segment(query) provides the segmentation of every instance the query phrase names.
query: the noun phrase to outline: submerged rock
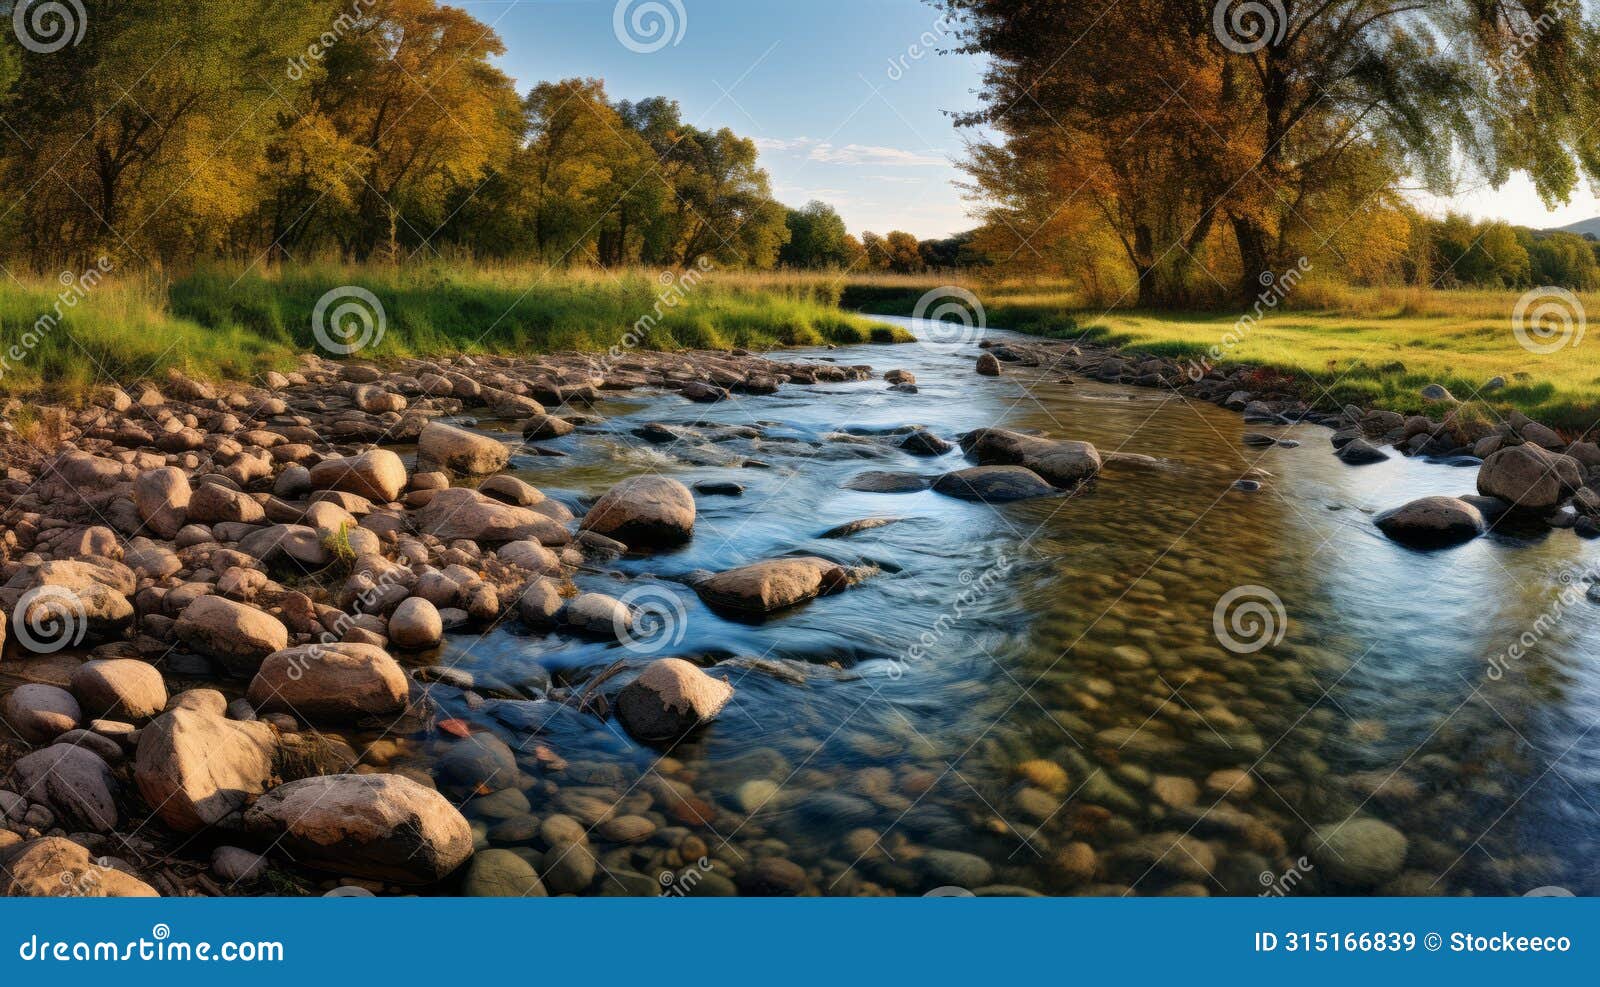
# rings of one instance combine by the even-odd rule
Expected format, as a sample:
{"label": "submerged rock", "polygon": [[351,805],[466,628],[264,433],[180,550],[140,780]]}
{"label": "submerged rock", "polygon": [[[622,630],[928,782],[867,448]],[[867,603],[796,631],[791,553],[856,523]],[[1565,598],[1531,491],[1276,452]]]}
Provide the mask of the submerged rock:
{"label": "submerged rock", "polygon": [[727,682],[711,676],[685,660],[674,658],[656,660],[634,681],[622,690],[617,699],[617,715],[629,733],[641,740],[654,741],[673,739],[716,717],[735,692]]}
{"label": "submerged rock", "polygon": [[829,560],[816,557],[798,557],[768,560],[711,575],[696,582],[693,587],[708,606],[749,614],[766,614],[805,602],[818,596],[838,591],[849,585],[849,574],[845,568]]}
{"label": "submerged rock", "polygon": [[961,499],[989,502],[1004,502],[1059,494],[1060,490],[1029,469],[1021,466],[979,466],[949,473],[938,478],[933,485],[933,491]]}

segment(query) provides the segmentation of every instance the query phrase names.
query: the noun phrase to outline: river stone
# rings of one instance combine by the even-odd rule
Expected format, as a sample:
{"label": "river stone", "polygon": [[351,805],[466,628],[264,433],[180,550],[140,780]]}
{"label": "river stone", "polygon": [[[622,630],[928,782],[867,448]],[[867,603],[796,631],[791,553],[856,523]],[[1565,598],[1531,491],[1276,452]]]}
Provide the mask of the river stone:
{"label": "river stone", "polygon": [[1473,505],[1457,498],[1430,495],[1377,515],[1376,526],[1388,537],[1399,543],[1418,548],[1446,547],[1472,540],[1487,531],[1486,521],[1480,511]]}
{"label": "river stone", "polygon": [[1355,438],[1343,446],[1336,454],[1337,458],[1348,465],[1364,465],[1385,461],[1389,459],[1388,455],[1363,438]]}
{"label": "river stone", "polygon": [[382,503],[390,503],[396,500],[405,487],[407,476],[403,461],[392,450],[372,449],[359,455],[340,459],[325,460],[310,468],[311,489],[344,491]]}
{"label": "river stone", "polygon": [[19,643],[25,643],[15,630],[20,624],[32,629],[32,638],[49,648],[46,653],[89,639],[120,637],[133,620],[135,608],[128,598],[137,590],[138,576],[124,564],[101,557],[50,561],[33,568],[21,567],[0,590],[0,604],[10,615],[10,626]]}
{"label": "river stone", "polygon": [[997,358],[991,353],[980,354],[976,362],[975,370],[980,376],[998,377],[1001,373],[1001,366]]}
{"label": "river stone", "polygon": [[544,544],[565,544],[569,539],[566,529],[544,514],[491,499],[470,488],[451,488],[436,492],[430,501],[412,516],[419,532],[434,535],[445,542],[462,539],[483,543],[500,543],[534,537]]}
{"label": "river stone", "polygon": [[447,745],[434,765],[435,776],[448,792],[461,796],[490,793],[517,785],[520,773],[514,753],[504,741],[490,733],[475,733],[467,737],[452,741]]}
{"label": "river stone", "polygon": [[232,885],[254,881],[260,877],[267,869],[269,862],[266,857],[238,847],[220,846],[213,851],[211,862],[212,871],[220,878]]}
{"label": "river stone", "polygon": [[617,714],[625,728],[638,739],[649,741],[665,740],[680,736],[696,726],[714,719],[733,695],[734,690],[726,681],[712,677],[682,658],[657,659],[633,682],[623,689],[617,699]]}
{"label": "river stone", "polygon": [[1358,888],[1372,888],[1393,878],[1404,868],[1409,842],[1403,833],[1388,824],[1372,818],[1356,818],[1344,822],[1325,824],[1314,828],[1309,839],[1309,854],[1318,869],[1340,884]]}
{"label": "river stone", "polygon": [[96,863],[84,847],[64,838],[47,837],[20,844],[0,852],[0,897],[159,897],[158,892],[141,880],[114,868]]}
{"label": "river stone", "polygon": [[159,579],[175,574],[183,568],[182,560],[168,545],[140,536],[132,539],[124,547],[123,562],[140,577]]}
{"label": "river stone", "polygon": [[165,708],[168,696],[163,678],[159,670],[149,663],[133,659],[101,659],[86,662],[73,671],[71,678],[72,689],[88,718],[141,722],[157,715]]}
{"label": "river stone", "polygon": [[681,482],[662,476],[642,476],[625,480],[615,485],[595,503],[582,520],[580,528],[617,539],[631,546],[676,544],[688,540],[692,535],[696,512],[692,494]]}
{"label": "river stone", "polygon": [[418,440],[419,457],[424,460],[463,474],[478,476],[490,474],[504,468],[509,460],[510,450],[503,442],[460,428],[435,421],[424,426]]}
{"label": "river stone", "polygon": [[19,758],[13,767],[19,794],[33,801],[49,805],[60,821],[73,830],[85,830],[104,833],[114,830],[118,821],[115,793],[116,786],[110,766],[99,756],[86,748],[65,743],[59,743]]}
{"label": "river stone", "polygon": [[919,474],[887,471],[868,471],[856,475],[843,483],[842,488],[856,491],[878,493],[907,493],[918,492],[928,489],[929,481]]}
{"label": "river stone", "polygon": [[1566,495],[1583,485],[1583,470],[1578,461],[1570,457],[1551,452],[1532,443],[1498,450],[1483,462],[1478,475],[1477,487],[1480,494],[1498,498],[1522,510],[1547,510],[1556,506]]}
{"label": "river stone", "polygon": [[151,532],[164,539],[173,539],[186,522],[186,514],[192,495],[192,489],[185,473],[176,467],[164,467],[143,472],[134,482],[134,503],[140,518]]}
{"label": "river stone", "polygon": [[534,868],[524,859],[511,851],[502,849],[489,849],[477,853],[462,885],[462,895],[469,897],[493,897],[504,898],[527,897],[546,897],[547,892]]}
{"label": "river stone", "polygon": [[1055,486],[1069,489],[1096,476],[1102,467],[1102,461],[1097,449],[1091,443],[1076,441],[1058,441],[998,428],[982,428],[969,433],[961,438],[961,447],[974,461],[985,466],[1024,466]]}
{"label": "river stone", "polygon": [[253,675],[267,656],[288,647],[288,629],[277,618],[254,607],[214,595],[205,595],[188,604],[177,619],[174,630],[178,638],[195,651],[218,660],[231,675],[242,677]]}
{"label": "river stone", "polygon": [[281,841],[281,846],[299,864],[339,874],[406,885],[430,884],[449,875],[474,854],[471,827],[459,811],[440,793],[399,774],[337,774],[292,781],[265,794],[245,812],[245,827]]}
{"label": "river stone", "polygon": [[13,730],[26,741],[37,744],[48,743],[60,735],[79,726],[84,720],[80,705],[69,692],[58,687],[39,683],[28,683],[16,687],[0,701],[0,713]]}
{"label": "river stone", "polygon": [[247,524],[259,523],[265,519],[265,513],[261,504],[246,494],[214,482],[203,482],[193,491],[186,513],[187,520],[197,523],[212,524],[223,522],[235,522]]}
{"label": "river stone", "polygon": [[598,870],[598,861],[593,851],[583,842],[570,841],[560,844],[552,844],[551,850],[546,853],[540,872],[542,880],[549,892],[555,894],[577,894],[591,885]]}
{"label": "river stone", "polygon": [[272,562],[282,556],[307,566],[319,568],[330,563],[333,557],[316,529],[308,525],[292,524],[277,524],[254,531],[239,542],[239,551],[264,562]]}
{"label": "river stone", "polygon": [[565,624],[589,633],[604,637],[622,637],[632,629],[632,614],[627,605],[609,595],[591,592],[581,594],[565,605],[561,612]]}
{"label": "river stone", "polygon": [[708,606],[753,615],[768,614],[842,589],[848,585],[849,575],[843,567],[829,560],[817,557],[798,557],[767,560],[708,576],[696,582],[693,587]]}
{"label": "river stone", "polygon": [[928,849],[917,863],[925,881],[940,886],[955,886],[970,889],[989,884],[994,874],[993,867],[986,860],[973,854],[960,851],[941,849]]}
{"label": "river stone", "polygon": [[401,667],[381,647],[356,643],[317,643],[275,651],[263,661],[247,692],[248,701],[260,712],[285,712],[317,722],[349,722],[368,716],[393,714],[405,710],[409,693],[409,681]]}
{"label": "river stone", "polygon": [[1030,469],[1019,466],[980,466],[943,474],[933,484],[933,491],[960,499],[993,503],[1011,501],[1058,494],[1059,490]]}
{"label": "river stone", "polygon": [[563,437],[573,432],[576,426],[564,419],[546,414],[532,416],[521,426],[524,439],[533,441]]}
{"label": "river stone", "polygon": [[522,480],[507,473],[486,478],[477,488],[482,494],[507,503],[522,507],[531,507],[544,502],[546,498],[542,491]]}
{"label": "river stone", "polygon": [[273,780],[278,746],[276,730],[265,723],[234,721],[208,709],[189,707],[170,710],[142,729],[135,757],[135,781],[146,804],[171,828],[182,833],[193,833],[220,822],[244,807],[250,798],[265,793]]}
{"label": "river stone", "polygon": [[799,896],[806,888],[808,881],[804,868],[789,860],[778,857],[762,857],[739,874],[740,891],[753,896]]}
{"label": "river stone", "polygon": [[443,634],[443,622],[436,605],[416,595],[403,601],[390,616],[387,627],[387,636],[394,647],[410,650],[425,650],[435,647],[441,642]]}

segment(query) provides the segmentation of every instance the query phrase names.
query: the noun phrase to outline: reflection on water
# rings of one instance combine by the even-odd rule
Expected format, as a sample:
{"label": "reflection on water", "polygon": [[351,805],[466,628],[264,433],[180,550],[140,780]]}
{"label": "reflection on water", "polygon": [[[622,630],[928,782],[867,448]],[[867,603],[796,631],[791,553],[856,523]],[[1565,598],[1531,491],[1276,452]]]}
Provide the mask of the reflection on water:
{"label": "reflection on water", "polygon": [[[598,408],[606,421],[548,445],[569,455],[518,461],[525,479],[576,508],[616,480],[653,469],[686,481],[736,481],[743,496],[699,495],[696,537],[680,550],[579,575],[580,587],[620,595],[652,575],[675,636],[670,652],[724,665],[737,697],[716,723],[667,752],[641,746],[601,719],[495,702],[471,710],[454,689],[435,687],[450,711],[491,727],[519,754],[532,810],[508,825],[503,804],[468,809],[500,844],[540,858],[536,823],[557,810],[594,824],[612,803],[658,830],[638,843],[623,825],[590,831],[600,869],[588,893],[649,893],[657,873],[706,894],[731,890],[917,894],[948,885],[1059,893],[1226,894],[1355,892],[1516,895],[1546,885],[1600,893],[1589,864],[1600,802],[1600,739],[1589,736],[1600,701],[1593,659],[1600,607],[1559,604],[1560,572],[1579,565],[1583,543],[1564,531],[1539,541],[1495,536],[1440,554],[1411,553],[1377,534],[1370,514],[1421,495],[1471,492],[1474,471],[1400,458],[1361,469],[1340,464],[1320,427],[1280,428],[1299,447],[1246,448],[1240,416],[1166,392],[1061,380],[1017,367],[996,380],[972,374],[973,346],[926,344],[803,353],[799,356],[915,373],[920,393],[889,392],[882,381],[801,387],[712,407],[638,393]],[[867,469],[938,473],[961,466],[960,453],[915,457],[873,437],[912,424],[946,438],[996,423],[1144,456],[1110,466],[1095,485],[1072,496],[989,506],[935,495],[851,492],[840,484]],[[714,617],[675,577],[794,552],[878,565],[883,572],[854,589],[754,625]],[[620,647],[532,633],[514,625],[449,645],[438,661],[505,682],[579,684],[619,659],[643,660]],[[632,433],[644,423],[756,426],[760,437],[654,445]],[[818,538],[834,526],[872,516],[898,520],[842,538]],[[1486,668],[1522,637],[1526,653],[1487,678]],[[1257,494],[1231,489],[1246,474],[1265,480]]]}

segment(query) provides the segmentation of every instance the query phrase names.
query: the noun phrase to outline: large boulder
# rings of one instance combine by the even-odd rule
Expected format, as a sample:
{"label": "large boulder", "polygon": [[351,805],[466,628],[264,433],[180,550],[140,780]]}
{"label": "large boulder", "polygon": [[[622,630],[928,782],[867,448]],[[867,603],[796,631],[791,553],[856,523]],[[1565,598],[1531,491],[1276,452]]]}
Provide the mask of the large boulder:
{"label": "large boulder", "polygon": [[418,442],[420,458],[429,463],[468,475],[487,475],[504,468],[509,460],[510,450],[503,442],[436,421],[428,423],[422,430]]}
{"label": "large boulder", "polygon": [[1533,444],[1524,444],[1499,450],[1488,457],[1480,468],[1477,485],[1480,494],[1499,498],[1522,510],[1547,510],[1554,507],[1583,484],[1583,470],[1578,461],[1566,455],[1555,453]]}
{"label": "large boulder", "polygon": [[275,789],[258,799],[244,815],[248,829],[271,837],[300,864],[338,874],[408,885],[428,885],[450,874],[472,856],[474,843],[470,826],[458,810],[440,793],[397,774],[339,774],[294,781]]}
{"label": "large boulder", "polygon": [[219,711],[194,705],[174,708],[142,729],[135,755],[135,781],[146,804],[170,829],[189,834],[229,819],[255,797],[264,794],[274,782],[277,758],[277,734],[273,727],[261,721],[244,722],[226,719]]}
{"label": "large boulder", "polygon": [[244,678],[253,675],[267,656],[288,647],[288,629],[275,617],[254,607],[215,595],[198,597],[186,606],[176,621],[175,631],[180,641],[197,652],[215,658],[232,676]]}
{"label": "large boulder", "polygon": [[175,467],[163,467],[145,472],[138,477],[134,485],[134,501],[140,518],[153,533],[164,539],[173,539],[186,522],[186,513],[193,493],[186,473]]}
{"label": "large boulder", "polygon": [[500,543],[533,537],[545,544],[563,544],[569,540],[566,529],[542,513],[493,500],[470,488],[450,488],[436,491],[428,503],[414,514],[413,519],[418,530],[446,541],[465,539],[483,543]]}
{"label": "large boulder", "polygon": [[733,687],[723,680],[712,677],[691,663],[677,658],[664,658],[654,662],[636,679],[622,690],[617,701],[618,716],[626,729],[636,738],[647,741],[669,740],[681,736],[696,726],[714,719],[733,695]]}
{"label": "large boulder", "polygon": [[192,494],[187,508],[186,517],[191,523],[214,524],[222,522],[259,523],[265,519],[264,506],[249,495],[214,482],[203,482]]}
{"label": "large boulder", "polygon": [[670,478],[658,476],[642,476],[625,480],[615,485],[595,503],[582,520],[581,528],[617,539],[629,545],[660,545],[681,543],[692,536],[696,510],[692,494],[683,484]]}
{"label": "large boulder", "polygon": [[20,844],[0,853],[0,895],[11,897],[159,897],[154,889],[139,879],[93,859],[85,847],[64,838],[47,837]]}
{"label": "large boulder", "polygon": [[157,715],[165,708],[168,696],[164,680],[159,670],[149,663],[133,659],[100,659],[86,662],[74,670],[71,677],[72,690],[89,719],[107,719],[138,723]]}
{"label": "large boulder", "polygon": [[1385,461],[1390,458],[1387,454],[1363,438],[1356,437],[1341,447],[1336,454],[1337,458],[1348,465],[1367,465]]}
{"label": "large boulder", "polygon": [[136,591],[138,576],[124,564],[103,558],[82,558],[47,562],[18,570],[0,591],[0,606],[10,613],[11,635],[26,649],[49,653],[89,641],[119,637],[132,621],[136,612],[128,597]]}
{"label": "large boulder", "polygon": [[1026,467],[1057,487],[1071,488],[1097,475],[1102,466],[1102,460],[1096,448],[1090,443],[1077,441],[1057,441],[999,428],[982,428],[969,433],[961,438],[961,447],[966,454],[981,465],[1006,465]]}
{"label": "large boulder", "polygon": [[1058,494],[1059,490],[1030,469],[1020,466],[979,466],[944,474],[935,480],[931,488],[936,492],[961,499],[997,503]]}
{"label": "large boulder", "polygon": [[382,503],[394,502],[403,490],[407,480],[406,470],[400,457],[390,450],[373,449],[355,456],[324,461],[311,468],[310,482],[313,489],[344,491]]}
{"label": "large boulder", "polygon": [[693,587],[708,606],[728,611],[756,615],[774,612],[847,587],[851,581],[848,571],[837,563],[818,557],[797,557],[768,560],[714,574],[697,581]]}
{"label": "large boulder", "polygon": [[260,711],[283,711],[319,722],[347,722],[365,717],[397,713],[406,709],[410,683],[402,669],[386,651],[374,645],[353,643],[318,643],[283,649],[266,656],[250,685],[246,698]]}
{"label": "large boulder", "polygon": [[63,742],[20,757],[13,768],[18,794],[32,801],[49,805],[60,821],[72,830],[111,832],[118,823],[118,812],[115,797],[116,784],[110,766],[99,756],[85,747]]}
{"label": "large boulder", "polygon": [[1438,548],[1459,544],[1482,535],[1487,529],[1486,519],[1477,507],[1461,499],[1441,496],[1431,496],[1412,501],[1402,506],[1379,514],[1375,520],[1377,527],[1387,536],[1397,542],[1417,548]]}
{"label": "large boulder", "polygon": [[309,567],[320,568],[332,562],[332,555],[315,527],[299,524],[276,524],[252,532],[239,542],[239,551],[263,562],[271,563],[285,558]]}
{"label": "large boulder", "polygon": [[0,715],[16,734],[26,741],[37,744],[51,742],[59,735],[75,728],[84,721],[80,706],[70,692],[58,687],[41,683],[26,683],[15,688],[0,701]]}

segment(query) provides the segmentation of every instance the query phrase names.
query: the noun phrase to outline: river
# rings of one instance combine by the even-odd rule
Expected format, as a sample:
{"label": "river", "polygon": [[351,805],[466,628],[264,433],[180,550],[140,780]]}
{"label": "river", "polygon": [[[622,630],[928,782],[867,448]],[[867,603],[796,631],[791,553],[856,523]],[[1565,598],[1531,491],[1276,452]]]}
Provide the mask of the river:
{"label": "river", "polygon": [[[577,577],[580,587],[648,603],[657,613],[632,647],[531,633],[514,622],[481,636],[453,638],[433,661],[507,683],[579,685],[615,661],[677,655],[718,662],[737,693],[719,719],[670,749],[641,746],[610,721],[542,706],[473,705],[448,686],[433,689],[445,710],[503,738],[533,779],[528,808],[479,798],[464,807],[487,843],[539,857],[538,823],[554,811],[582,815],[600,867],[587,893],[717,893],[733,886],[836,894],[1009,892],[1222,895],[1356,893],[1516,895],[1553,887],[1600,894],[1591,864],[1600,796],[1598,608],[1582,598],[1584,544],[1569,532],[1496,534],[1446,552],[1418,553],[1389,542],[1372,526],[1372,513],[1423,495],[1472,492],[1474,469],[1402,458],[1355,468],[1334,459],[1326,428],[1247,426],[1237,414],[1166,391],[1099,384],[1012,365],[997,379],[973,374],[974,336],[942,343],[926,323],[899,320],[922,338],[915,344],[803,351],[786,356],[911,371],[919,393],[890,392],[882,380],[801,387],[709,406],[636,391],[596,407],[604,421],[546,445],[565,457],[518,456],[516,474],[577,510],[617,480],[644,472],[744,485],[743,496],[699,495],[695,538],[676,552],[623,559]],[[949,440],[977,426],[1006,425],[1152,459],[1109,464],[1096,483],[1077,494],[989,506],[933,493],[854,493],[841,485],[868,469],[939,473],[962,466],[960,452],[916,457],[874,437],[916,423]],[[882,569],[860,585],[757,624],[714,616],[677,577],[799,552]],[[760,436],[654,446],[632,433],[645,422],[753,427]],[[655,823],[643,839],[590,823],[625,812]],[[844,538],[819,538],[830,527],[869,517],[897,520]],[[1251,430],[1294,441],[1265,450],[1240,443]],[[434,743],[417,740],[395,762],[429,759]],[[1242,476],[1261,479],[1257,493],[1233,488]]]}

